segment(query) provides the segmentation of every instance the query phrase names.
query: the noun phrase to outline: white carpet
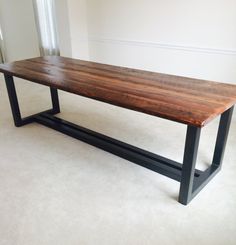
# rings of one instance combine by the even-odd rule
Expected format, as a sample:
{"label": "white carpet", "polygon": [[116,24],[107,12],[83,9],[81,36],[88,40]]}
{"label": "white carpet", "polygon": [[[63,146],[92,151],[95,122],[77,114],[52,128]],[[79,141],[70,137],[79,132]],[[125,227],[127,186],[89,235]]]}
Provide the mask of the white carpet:
{"label": "white carpet", "polygon": [[[37,124],[33,124],[18,128],[14,128],[4,82],[0,77],[0,245],[140,245],[176,245],[181,244],[232,245],[236,243],[236,119],[232,124],[222,170],[188,206],[183,206],[177,202],[179,183],[170,179],[115,156]],[[89,128],[95,130],[173,159],[178,161],[182,160],[185,132],[186,126],[143,114],[134,112],[66,93],[60,92],[61,108],[63,112],[59,116]],[[47,109],[49,104],[49,94],[47,89],[38,85],[33,85],[19,80],[17,83],[22,110],[24,115]],[[205,168],[211,161],[218,123],[216,119],[215,121],[202,130],[202,136],[198,168]]]}

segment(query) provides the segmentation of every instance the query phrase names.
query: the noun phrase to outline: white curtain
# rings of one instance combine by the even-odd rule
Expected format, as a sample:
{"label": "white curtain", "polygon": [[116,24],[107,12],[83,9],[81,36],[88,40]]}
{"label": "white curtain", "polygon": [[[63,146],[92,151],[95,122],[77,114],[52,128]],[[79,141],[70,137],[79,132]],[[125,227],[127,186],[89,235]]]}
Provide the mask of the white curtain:
{"label": "white curtain", "polygon": [[34,8],[36,24],[37,27],[39,43],[40,53],[42,56],[49,55],[60,55],[57,33],[56,23],[55,4],[54,0],[33,0],[33,4]]}
{"label": "white curtain", "polygon": [[4,49],[3,41],[3,37],[1,29],[1,25],[0,28],[0,63],[4,63],[5,62]]}

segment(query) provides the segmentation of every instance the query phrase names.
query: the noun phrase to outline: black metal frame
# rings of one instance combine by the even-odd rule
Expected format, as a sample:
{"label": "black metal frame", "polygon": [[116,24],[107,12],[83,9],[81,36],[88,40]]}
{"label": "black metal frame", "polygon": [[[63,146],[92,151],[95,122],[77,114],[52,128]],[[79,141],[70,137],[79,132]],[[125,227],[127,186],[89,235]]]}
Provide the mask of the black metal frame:
{"label": "black metal frame", "polygon": [[14,81],[12,76],[4,74],[8,93],[15,126],[18,127],[31,123],[36,122],[65,134],[102,149],[123,158],[173,179],[180,182],[179,202],[182,204],[187,205],[208,182],[220,171],[229,130],[233,111],[233,107],[224,112],[221,116],[212,164],[206,171],[201,171],[195,168],[198,150],[201,128],[189,125],[188,124],[187,129],[183,164],[174,161],[144,150],[93,131],[56,117],[52,115],[60,112],[58,93],[56,88],[50,88],[52,104],[52,109],[47,110],[37,114],[24,118],[21,117]]}

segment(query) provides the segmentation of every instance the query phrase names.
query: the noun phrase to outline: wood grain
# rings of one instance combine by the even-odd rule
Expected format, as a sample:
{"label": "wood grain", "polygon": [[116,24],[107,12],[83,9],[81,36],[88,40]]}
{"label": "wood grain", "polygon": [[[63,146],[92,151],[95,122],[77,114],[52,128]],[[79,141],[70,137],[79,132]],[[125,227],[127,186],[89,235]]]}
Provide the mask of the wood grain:
{"label": "wood grain", "polygon": [[30,81],[49,86],[73,93],[83,96],[126,108],[171,120],[194,126],[201,127],[205,125],[214,118],[228,109],[236,103],[236,86],[230,84],[220,83],[164,74],[108,65],[55,56],[49,57],[41,57],[0,65],[0,72],[25,79]]}

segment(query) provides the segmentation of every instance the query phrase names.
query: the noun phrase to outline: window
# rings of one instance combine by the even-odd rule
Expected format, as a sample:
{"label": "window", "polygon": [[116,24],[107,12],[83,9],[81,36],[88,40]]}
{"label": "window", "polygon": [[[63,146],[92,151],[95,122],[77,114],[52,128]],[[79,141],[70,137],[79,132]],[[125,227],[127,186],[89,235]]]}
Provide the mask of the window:
{"label": "window", "polygon": [[0,63],[4,63],[5,61],[4,51],[3,38],[1,27],[0,25]]}
{"label": "window", "polygon": [[34,9],[36,22],[36,26],[37,28],[39,41],[40,53],[42,56],[49,55],[58,55],[60,54],[57,35],[56,21],[55,4],[54,0],[33,0]]}

